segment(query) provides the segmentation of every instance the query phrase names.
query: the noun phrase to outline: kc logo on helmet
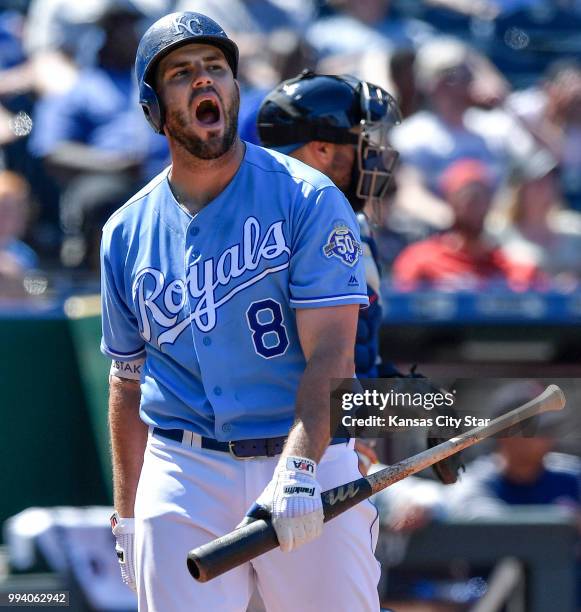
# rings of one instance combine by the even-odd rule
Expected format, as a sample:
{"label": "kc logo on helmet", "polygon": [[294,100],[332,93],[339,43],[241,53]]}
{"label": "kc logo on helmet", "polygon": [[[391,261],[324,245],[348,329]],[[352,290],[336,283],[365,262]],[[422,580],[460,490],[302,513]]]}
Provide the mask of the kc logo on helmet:
{"label": "kc logo on helmet", "polygon": [[348,266],[353,267],[357,262],[362,253],[362,249],[360,244],[355,237],[351,229],[345,223],[337,223],[329,236],[327,242],[323,248],[323,252],[326,257],[337,257],[343,263]]}
{"label": "kc logo on helmet", "polygon": [[203,34],[203,28],[201,23],[197,17],[189,18],[185,15],[179,15],[174,20],[174,29],[176,34],[184,34],[189,33],[193,35],[199,35]]}

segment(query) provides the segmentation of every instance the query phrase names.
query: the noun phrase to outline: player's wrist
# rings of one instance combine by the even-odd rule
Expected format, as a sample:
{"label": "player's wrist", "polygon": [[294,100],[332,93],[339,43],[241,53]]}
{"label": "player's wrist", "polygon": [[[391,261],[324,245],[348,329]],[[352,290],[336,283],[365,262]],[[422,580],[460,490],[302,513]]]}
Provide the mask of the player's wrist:
{"label": "player's wrist", "polygon": [[289,455],[281,459],[277,468],[278,473],[284,472],[290,475],[311,477],[311,478],[316,479],[317,466],[317,462],[309,458],[296,455]]}
{"label": "player's wrist", "polygon": [[121,517],[117,511],[116,511],[111,515],[110,520],[111,528],[114,535],[133,534],[135,530],[135,519],[132,517]]}
{"label": "player's wrist", "polygon": [[135,554],[135,547],[134,542],[135,538],[134,527],[135,522],[133,518],[119,516],[118,512],[114,512],[110,519],[113,534],[116,539],[115,550],[120,567],[122,580],[130,589],[136,592]]}

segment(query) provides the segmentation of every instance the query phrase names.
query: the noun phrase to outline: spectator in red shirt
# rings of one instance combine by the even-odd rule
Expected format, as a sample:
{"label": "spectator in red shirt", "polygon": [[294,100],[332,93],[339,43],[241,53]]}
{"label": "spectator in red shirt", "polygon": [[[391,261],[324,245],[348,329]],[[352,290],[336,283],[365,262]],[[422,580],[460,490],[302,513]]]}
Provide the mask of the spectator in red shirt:
{"label": "spectator in red shirt", "polygon": [[517,264],[508,259],[497,246],[491,243],[483,233],[484,221],[491,203],[493,192],[493,180],[484,164],[478,160],[464,159],[451,165],[443,174],[441,180],[441,189],[454,215],[453,225],[448,231],[411,245],[403,250],[394,263],[393,279],[401,290],[411,290],[423,284],[455,289],[471,290],[481,288],[490,281],[499,280],[507,282],[513,289],[524,289],[536,278],[535,266]]}

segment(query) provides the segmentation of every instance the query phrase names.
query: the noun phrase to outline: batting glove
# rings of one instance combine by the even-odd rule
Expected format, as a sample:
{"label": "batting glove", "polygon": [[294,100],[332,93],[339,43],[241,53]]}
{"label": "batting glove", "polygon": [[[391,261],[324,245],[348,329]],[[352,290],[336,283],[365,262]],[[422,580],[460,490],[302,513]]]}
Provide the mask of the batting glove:
{"label": "batting glove", "polygon": [[115,549],[119,563],[123,582],[133,591],[137,592],[135,573],[134,546],[134,518],[122,518],[115,512],[111,518],[112,532],[116,539],[116,544]]}
{"label": "batting glove", "polygon": [[255,505],[265,508],[270,512],[273,526],[276,532],[280,547],[283,552],[288,552],[320,536],[323,528],[323,514],[321,494],[321,487],[316,479],[316,463],[310,459],[294,456],[286,457],[285,465],[277,467],[271,481],[257,500]]}

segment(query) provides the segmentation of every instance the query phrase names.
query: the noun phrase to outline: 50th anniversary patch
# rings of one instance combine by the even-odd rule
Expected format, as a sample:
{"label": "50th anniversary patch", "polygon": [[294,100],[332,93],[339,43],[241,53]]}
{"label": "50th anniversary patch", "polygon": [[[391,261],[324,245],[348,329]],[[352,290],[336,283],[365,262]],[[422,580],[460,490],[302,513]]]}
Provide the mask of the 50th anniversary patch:
{"label": "50th anniversary patch", "polygon": [[332,231],[329,235],[327,242],[323,248],[323,252],[326,257],[336,257],[348,266],[353,267],[357,262],[362,252],[361,246],[350,227],[345,224],[340,222],[335,225]]}

